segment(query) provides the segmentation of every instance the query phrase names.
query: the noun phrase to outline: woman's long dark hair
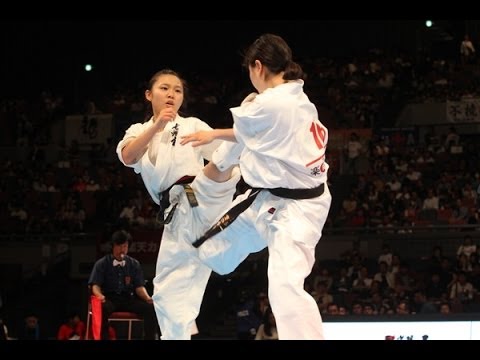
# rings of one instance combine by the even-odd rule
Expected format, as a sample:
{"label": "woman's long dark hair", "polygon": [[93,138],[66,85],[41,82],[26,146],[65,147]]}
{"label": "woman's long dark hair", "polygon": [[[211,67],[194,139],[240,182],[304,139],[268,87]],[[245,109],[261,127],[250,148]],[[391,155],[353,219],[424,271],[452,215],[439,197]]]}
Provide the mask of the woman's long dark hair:
{"label": "woman's long dark hair", "polygon": [[247,68],[255,64],[255,60],[259,60],[273,74],[278,74],[283,71],[285,72],[283,76],[284,80],[290,80],[305,79],[305,74],[300,65],[292,60],[292,51],[284,39],[277,35],[267,33],[260,36],[245,52],[243,62],[243,66]]}

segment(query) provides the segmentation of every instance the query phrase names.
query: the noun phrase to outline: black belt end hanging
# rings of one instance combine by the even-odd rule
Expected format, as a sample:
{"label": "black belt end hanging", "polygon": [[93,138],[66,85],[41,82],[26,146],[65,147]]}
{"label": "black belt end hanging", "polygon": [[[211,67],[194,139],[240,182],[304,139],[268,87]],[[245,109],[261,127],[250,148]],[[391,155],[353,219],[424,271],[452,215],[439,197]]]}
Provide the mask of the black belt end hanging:
{"label": "black belt end hanging", "polygon": [[253,189],[247,198],[243,200],[237,204],[225,213],[216,224],[211,227],[206,233],[194,242],[192,244],[196,249],[200,246],[207,240],[221,231],[228,226],[243,212],[250,206],[260,191],[262,189]]}

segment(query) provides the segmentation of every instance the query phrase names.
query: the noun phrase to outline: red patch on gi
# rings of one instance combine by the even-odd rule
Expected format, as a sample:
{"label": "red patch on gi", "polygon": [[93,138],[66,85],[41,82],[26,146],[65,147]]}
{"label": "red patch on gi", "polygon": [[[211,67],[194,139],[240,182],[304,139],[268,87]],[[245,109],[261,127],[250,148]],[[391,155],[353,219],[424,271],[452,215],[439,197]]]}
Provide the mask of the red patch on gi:
{"label": "red patch on gi", "polygon": [[273,213],[277,210],[276,209],[272,207],[272,209],[271,207],[268,211],[268,213],[273,214],[275,214]]}

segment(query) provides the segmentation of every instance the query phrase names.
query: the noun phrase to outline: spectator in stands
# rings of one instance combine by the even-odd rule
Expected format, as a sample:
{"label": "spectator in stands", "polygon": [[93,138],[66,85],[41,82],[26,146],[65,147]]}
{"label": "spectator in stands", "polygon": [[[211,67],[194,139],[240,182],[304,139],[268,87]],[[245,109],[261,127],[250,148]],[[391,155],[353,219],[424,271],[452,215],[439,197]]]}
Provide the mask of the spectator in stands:
{"label": "spectator in stands", "polygon": [[467,276],[465,272],[459,272],[456,273],[449,287],[449,299],[457,303],[466,303],[470,302],[473,298],[475,290],[470,282],[467,281]]}
{"label": "spectator in stands", "polygon": [[256,334],[255,340],[278,340],[278,334],[276,326],[276,322],[275,317],[270,307],[266,309],[264,316]]}
{"label": "spectator in stands", "polygon": [[436,313],[438,312],[437,308],[434,303],[428,300],[427,300],[425,292],[420,290],[418,290],[414,292],[412,310],[412,312],[417,314]]}
{"label": "spectator in stands", "polygon": [[355,196],[356,195],[352,192],[348,197],[344,199],[342,203],[342,207],[345,211],[347,215],[347,216],[351,217],[356,210],[358,205]]}
{"label": "spectator in stands", "polygon": [[388,244],[384,244],[382,247],[382,251],[377,260],[378,264],[385,262],[388,268],[390,268],[392,264],[392,257],[393,255],[390,247]]}
{"label": "spectator in stands", "polygon": [[348,309],[347,309],[345,305],[339,305],[338,310],[338,315],[345,316],[345,315],[349,315]]}
{"label": "spectator in stands", "polygon": [[443,258],[443,251],[442,247],[437,245],[436,247],[435,245],[432,251],[432,255],[427,259],[428,261],[428,265],[429,271],[434,272],[439,271],[439,270],[441,266],[441,262]]}
{"label": "spectator in stands", "polygon": [[357,293],[358,295],[362,297],[367,296],[367,295],[370,291],[370,289],[372,285],[373,280],[370,276],[368,272],[368,268],[366,266],[362,266],[360,270],[358,278],[353,281],[352,288],[353,292]]}
{"label": "spectator in stands", "polygon": [[464,37],[463,41],[461,43],[460,49],[461,61],[463,65],[472,63],[475,55],[475,48],[468,34],[467,33]]}
{"label": "spectator in stands", "polygon": [[463,241],[463,242],[458,248],[456,253],[458,259],[462,254],[466,256],[467,258],[468,259],[472,253],[476,253],[477,249],[477,248],[476,244],[474,244],[471,236],[469,235],[465,235]]}
{"label": "spectator in stands", "polygon": [[237,330],[237,339],[242,340],[250,340],[254,339],[257,333],[257,330],[262,320],[262,315],[257,312],[255,307],[255,303],[247,291],[244,290],[240,292],[239,302],[237,305],[235,310],[236,314]]}
{"label": "spectator in stands", "polygon": [[3,340],[9,340],[8,333],[8,329],[5,323],[4,323],[2,318],[0,318],[0,341]]}
{"label": "spectator in stands", "polygon": [[439,208],[439,200],[434,190],[432,189],[428,189],[427,192],[427,196],[424,201],[422,209],[425,210],[438,210]]}
{"label": "spectator in stands", "polygon": [[352,304],[352,315],[363,315],[363,305],[362,303],[358,301],[354,301]]}
{"label": "spectator in stands", "polygon": [[374,315],[378,315],[375,312],[373,305],[370,303],[368,302],[364,304],[363,311],[363,315],[371,316]]}
{"label": "spectator in stands", "polygon": [[134,204],[134,199],[133,197],[128,200],[128,204],[125,205],[122,209],[119,216],[120,219],[126,219],[127,221],[127,223],[129,223],[133,220],[134,216],[134,210],[136,207],[135,202]]}
{"label": "spectator in stands", "polygon": [[432,274],[426,285],[426,295],[428,300],[432,301],[437,302],[443,299],[446,300],[447,298],[447,286],[441,282],[440,274],[436,273],[432,273]]}
{"label": "spectator in stands", "polygon": [[321,313],[326,312],[326,311],[328,304],[333,302],[333,298],[332,296],[328,291],[328,286],[326,282],[322,281],[321,281],[319,282],[318,282],[314,292],[312,294],[313,297],[316,302]]}
{"label": "spectator in stands", "polygon": [[378,291],[372,291],[371,296],[371,304],[373,307],[374,311],[378,314],[380,314],[381,309],[384,305],[384,298],[382,294]]}
{"label": "spectator in stands", "polygon": [[451,307],[449,303],[447,302],[442,302],[439,307],[439,313],[443,315],[449,315],[451,312]]}
{"label": "spectator in stands", "polygon": [[[469,275],[468,279],[474,288],[478,290],[479,288],[480,290],[480,263],[476,262],[472,264],[472,271],[467,275]],[[477,300],[476,296],[475,299],[476,300]]]}
{"label": "spectator in stands", "polygon": [[457,272],[462,271],[460,272],[470,273],[472,270],[472,265],[469,260],[469,257],[463,253],[461,253],[457,258],[456,266],[455,267],[455,271]]}
{"label": "spectator in stands", "polygon": [[339,308],[338,304],[331,302],[333,303],[328,304],[326,312],[326,315],[330,315],[334,316],[339,315]]}
{"label": "spectator in stands", "polygon": [[386,293],[395,287],[395,275],[390,272],[387,263],[383,261],[379,263],[379,271],[374,275],[373,280],[377,282],[378,282],[381,293]]}
{"label": "spectator in stands", "polygon": [[346,293],[350,291],[352,285],[352,281],[348,275],[348,269],[344,266],[342,267],[341,267],[339,272],[334,273],[334,279],[332,285],[332,292],[339,293]]}
{"label": "spectator in stands", "polygon": [[359,277],[361,269],[362,269],[363,265],[363,259],[360,253],[359,253],[354,254],[353,251],[350,258],[351,264],[348,268],[347,272],[347,276],[353,281]]}
{"label": "spectator in stands", "polygon": [[455,127],[450,127],[449,130],[448,134],[446,135],[445,142],[445,147],[448,153],[449,152],[450,154],[452,146],[457,146],[459,145],[460,137],[457,132]]}
{"label": "spectator in stands", "polygon": [[24,321],[24,325],[21,329],[18,335],[18,340],[46,340],[45,335],[40,325],[39,318],[36,314],[32,313],[25,317]]}
{"label": "spectator in stands", "polygon": [[410,309],[409,302],[406,300],[401,300],[397,305],[395,309],[396,309],[395,313],[399,315],[406,315],[410,314]]}
{"label": "spectator in stands", "polygon": [[268,296],[266,292],[262,291],[261,291],[257,294],[256,305],[256,311],[260,316],[262,318],[267,308],[270,308],[270,304]]}
{"label": "spectator in stands", "polygon": [[410,265],[404,262],[400,265],[400,269],[399,270],[395,275],[395,285],[402,284],[400,285],[404,286],[405,291],[409,292],[413,290],[414,289],[416,284],[416,280],[414,275],[414,271],[411,269]]}
{"label": "spectator in stands", "polygon": [[390,268],[389,271],[396,276],[397,273],[399,272],[402,262],[399,255],[397,254],[393,254],[392,257],[392,263]]}
{"label": "spectator in stands", "polygon": [[85,325],[83,321],[81,321],[80,317],[77,312],[72,312],[69,316],[66,322],[60,326],[57,336],[57,340],[83,340],[85,337]]}
{"label": "spectator in stands", "polygon": [[452,264],[448,257],[444,257],[442,260],[441,264],[440,269],[438,272],[440,279],[441,284],[445,286],[447,288],[452,281],[453,281],[454,275],[452,268]]}
{"label": "spectator in stands", "polygon": [[319,274],[315,275],[313,282],[313,287],[316,288],[316,286],[319,282],[323,282],[327,285],[327,290],[330,291],[333,283],[333,278],[330,274],[329,270],[326,268],[321,268],[319,272]]}
{"label": "spectator in stands", "polygon": [[359,166],[358,162],[360,155],[365,151],[361,142],[360,142],[358,134],[353,131],[350,135],[349,141],[344,146],[346,157],[347,164],[346,167],[346,174],[358,174]]}

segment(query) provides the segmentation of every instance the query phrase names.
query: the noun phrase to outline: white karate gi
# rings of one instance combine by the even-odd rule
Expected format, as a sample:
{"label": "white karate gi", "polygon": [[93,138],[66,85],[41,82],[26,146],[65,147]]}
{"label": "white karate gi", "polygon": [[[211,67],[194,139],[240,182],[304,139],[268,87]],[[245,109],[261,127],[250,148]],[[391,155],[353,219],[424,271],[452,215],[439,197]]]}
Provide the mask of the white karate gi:
{"label": "white karate gi", "polygon": [[155,203],[159,204],[159,194],[167,189],[184,175],[197,176],[191,185],[199,205],[192,209],[181,185],[174,185],[170,191],[170,198],[172,205],[164,214],[168,214],[174,204],[178,204],[170,224],[165,225],[157,260],[153,299],[156,313],[163,339],[190,339],[192,333],[197,333],[195,320],[198,315],[204,292],[210,275],[211,269],[199,261],[195,249],[189,244],[203,233],[218,215],[232,200],[240,176],[238,169],[229,181],[222,183],[213,182],[203,174],[204,159],[210,159],[213,151],[220,142],[216,141],[208,145],[194,148],[189,144],[180,145],[180,136],[203,130],[211,130],[210,126],[196,118],[183,118],[177,115],[175,121],[167,123],[165,129],[153,137],[146,151],[136,164],[126,165],[120,152],[128,139],[140,135],[147,127],[152,125],[152,120],[145,123],[132,125],[117,146],[118,157],[125,165],[133,168],[137,174],[141,174],[145,186]]}
{"label": "white karate gi", "polygon": [[[234,131],[237,141],[245,145],[240,158],[241,174],[249,185],[260,188],[315,188],[324,183],[325,189],[323,195],[310,199],[297,200],[278,197],[265,190],[261,191],[251,206],[228,227],[203,243],[199,248],[199,258],[219,274],[231,273],[251,252],[257,252],[268,246],[269,252],[268,277],[269,281],[269,299],[275,316],[280,339],[324,339],[320,313],[316,302],[304,289],[304,280],[310,273],[315,261],[315,248],[321,236],[331,203],[331,197],[327,184],[328,165],[325,161],[325,152],[328,140],[328,131],[318,119],[317,111],[303,91],[303,81],[299,80],[270,88],[258,95],[253,101],[231,109],[234,119]],[[238,197],[230,207],[247,197],[248,193]],[[223,144],[217,149],[220,154],[227,144]],[[214,153],[213,161],[217,164]]]}

